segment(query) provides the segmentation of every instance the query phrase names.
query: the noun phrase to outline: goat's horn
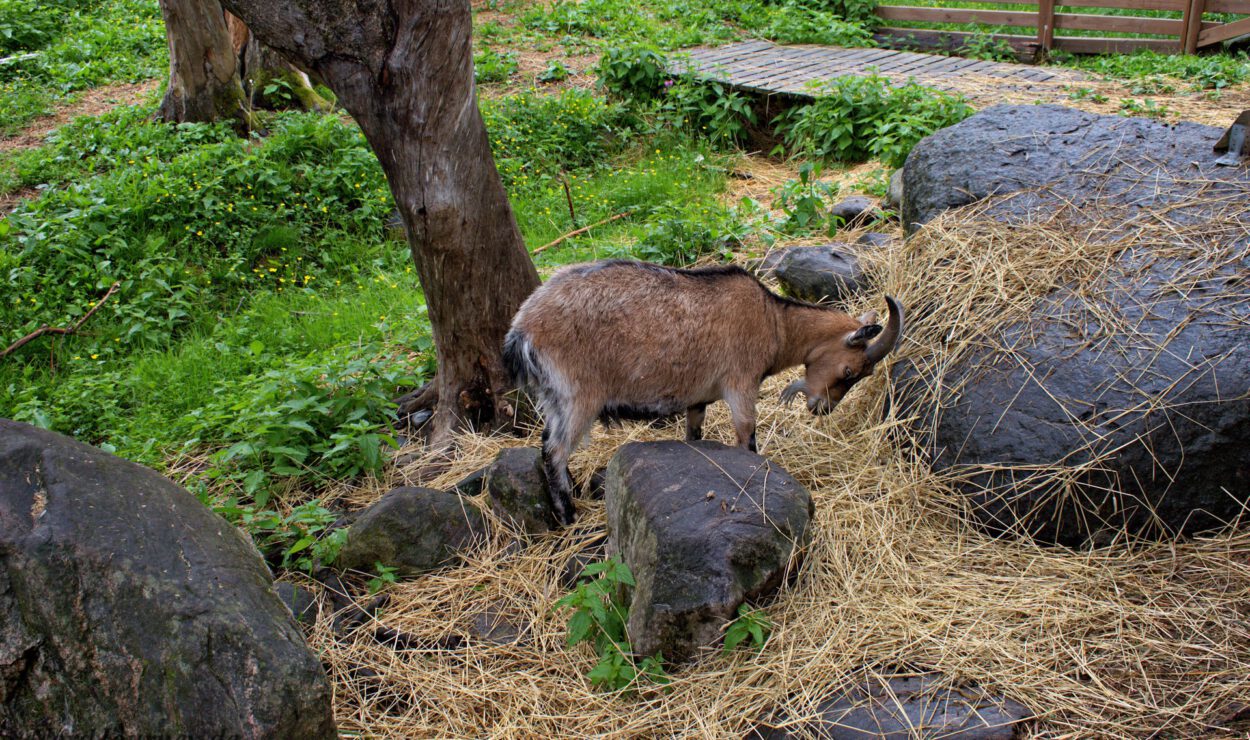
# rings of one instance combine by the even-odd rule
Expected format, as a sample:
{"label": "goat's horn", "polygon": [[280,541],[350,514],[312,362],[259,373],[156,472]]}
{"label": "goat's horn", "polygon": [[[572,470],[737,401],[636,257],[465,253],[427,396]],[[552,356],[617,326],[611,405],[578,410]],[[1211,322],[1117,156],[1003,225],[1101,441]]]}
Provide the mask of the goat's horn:
{"label": "goat's horn", "polygon": [[799,379],[789,384],[780,394],[780,399],[783,404],[790,404],[799,392],[809,394],[808,388],[805,380]]}
{"label": "goat's horn", "polygon": [[869,364],[877,363],[896,347],[903,334],[904,326],[903,308],[891,297],[886,296],[889,312],[889,317],[884,332],[870,345],[865,349],[865,355]]}

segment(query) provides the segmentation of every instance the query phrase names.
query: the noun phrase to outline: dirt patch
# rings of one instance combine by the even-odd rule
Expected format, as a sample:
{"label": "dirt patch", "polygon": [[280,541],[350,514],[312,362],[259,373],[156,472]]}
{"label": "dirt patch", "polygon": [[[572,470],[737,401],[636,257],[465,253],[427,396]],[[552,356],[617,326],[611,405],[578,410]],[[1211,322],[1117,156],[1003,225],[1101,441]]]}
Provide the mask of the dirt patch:
{"label": "dirt patch", "polygon": [[61,108],[52,114],[36,119],[22,131],[12,137],[0,138],[0,152],[4,152],[41,145],[50,132],[77,117],[87,115],[99,115],[119,105],[134,105],[159,86],[159,80],[148,80],[137,83],[129,83],[105,86],[88,91],[76,102]]}
{"label": "dirt patch", "polygon": [[6,193],[0,194],[0,218],[4,217],[11,213],[21,201],[35,196],[39,193],[38,189],[31,187],[24,187],[17,190]]}

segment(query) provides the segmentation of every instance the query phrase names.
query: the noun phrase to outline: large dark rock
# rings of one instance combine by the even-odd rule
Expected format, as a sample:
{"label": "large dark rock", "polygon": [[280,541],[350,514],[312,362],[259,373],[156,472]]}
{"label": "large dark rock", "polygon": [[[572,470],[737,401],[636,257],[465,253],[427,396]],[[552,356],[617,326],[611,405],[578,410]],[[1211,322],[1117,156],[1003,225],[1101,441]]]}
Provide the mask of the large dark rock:
{"label": "large dark rock", "polygon": [[[910,153],[903,169],[902,220],[907,234],[945,210],[997,195],[1046,186],[1049,191],[1015,198],[999,207],[998,213],[1045,215],[1055,206],[1054,193],[1078,205],[1116,198],[1126,203],[1138,198],[1140,208],[1148,208],[1184,197],[1204,174],[1226,177],[1214,163],[1213,147],[1223,131],[1187,121],[1172,125],[1152,119],[1101,115],[1053,105],[994,106],[922,140]],[[1145,173],[1166,173],[1166,183],[1183,182],[1190,186],[1171,193],[1172,187],[1158,187]]]}
{"label": "large dark rock", "polygon": [[[1213,166],[1211,149],[1221,132],[1217,128],[1100,116],[1048,106],[997,107],[923,140],[907,162],[907,209],[911,222],[923,221],[969,197],[1024,188],[1039,188],[988,204],[984,216],[1023,225],[1061,214],[1070,234],[1116,240],[1140,228],[1107,268],[1038,300],[1027,319],[995,330],[994,337],[937,376],[903,361],[893,367],[904,415],[916,414],[935,468],[955,470],[976,506],[976,514],[993,532],[1024,530],[1041,540],[1066,544],[1101,543],[1121,534],[1152,536],[1207,530],[1242,515],[1250,494],[1250,280],[1250,170]],[[955,397],[933,402],[943,389],[959,389]],[[914,330],[924,332],[923,310]]]}
{"label": "large dark rock", "polygon": [[755,729],[748,737],[753,739],[780,740],[796,737],[836,740],[906,740],[917,737],[947,740],[1010,740],[1017,737],[1017,724],[1033,716],[1026,708],[1014,701],[994,697],[975,686],[949,688],[949,682],[937,673],[885,679],[873,676],[860,681],[822,701],[816,709],[818,718],[796,724],[783,717]]}
{"label": "large dark rock", "polygon": [[402,487],[388,492],[378,502],[361,512],[348,531],[347,540],[340,553],[338,563],[339,567],[372,572],[377,562],[389,567],[396,567],[401,575],[414,575],[461,561],[462,552],[485,537],[485,524],[481,513],[473,503],[454,494],[426,488]]}
{"label": "large dark rock", "polygon": [[632,443],[622,446],[609,465],[606,503],[610,547],[630,567],[635,579],[627,630],[634,652],[642,656],[662,652],[666,659],[680,661],[691,658],[699,648],[715,642],[741,602],[759,597],[779,586],[796,550],[806,544],[813,505],[809,494],[784,471],[754,453],[705,441],[692,443],[678,442]]}
{"label": "large dark rock", "polygon": [[152,471],[57,434],[0,419],[0,735],[8,737],[99,736],[280,737],[335,737],[328,681],[285,606],[274,593],[271,577],[249,540],[202,505],[194,496]]}
{"label": "large dark rock", "polygon": [[789,296],[812,303],[841,302],[864,288],[864,275],[853,245],[847,244],[831,244],[818,246],[798,246],[785,249],[773,273]]}
{"label": "large dark rock", "polygon": [[544,471],[540,449],[528,448],[502,449],[486,472],[485,488],[489,494],[492,510],[515,527],[522,534],[540,534],[559,527],[552,509],[546,475]]}

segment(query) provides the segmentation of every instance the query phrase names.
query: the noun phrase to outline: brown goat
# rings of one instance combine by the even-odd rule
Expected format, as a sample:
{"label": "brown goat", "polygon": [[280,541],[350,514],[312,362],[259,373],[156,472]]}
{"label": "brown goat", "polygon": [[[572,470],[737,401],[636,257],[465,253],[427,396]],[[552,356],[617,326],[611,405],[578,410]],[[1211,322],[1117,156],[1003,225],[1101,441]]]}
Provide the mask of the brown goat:
{"label": "brown goat", "polygon": [[761,380],[792,366],[806,364],[806,378],[790,384],[781,395],[787,403],[802,391],[812,414],[828,414],[856,381],[866,376],[899,341],[904,323],[900,306],[888,296],[889,320],[881,338],[869,344],[882,330],[873,311],[857,319],[839,311],[778,297],[741,268],[673,269],[642,262],[610,260],[564,267],[523,302],[505,339],[504,358],[516,384],[534,395],[545,417],[542,452],[555,514],[563,524],[573,523],[572,481],[567,466],[570,455],[596,419],[653,418],[686,412],[687,439],[700,439],[706,406],[723,397],[730,409],[739,446],[755,451],[756,401]]}

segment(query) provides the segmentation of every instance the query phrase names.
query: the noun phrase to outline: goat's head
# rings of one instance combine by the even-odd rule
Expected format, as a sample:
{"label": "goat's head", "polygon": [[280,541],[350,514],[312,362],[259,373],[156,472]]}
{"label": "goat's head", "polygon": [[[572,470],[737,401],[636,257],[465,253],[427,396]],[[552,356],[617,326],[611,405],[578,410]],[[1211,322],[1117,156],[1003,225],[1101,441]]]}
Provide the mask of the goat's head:
{"label": "goat's head", "polygon": [[858,327],[843,331],[814,347],[805,358],[806,378],[792,382],[781,392],[782,403],[790,403],[800,391],[806,395],[808,408],[811,413],[821,415],[831,412],[855,383],[872,372],[875,365],[896,346],[902,335],[904,322],[902,309],[894,299],[886,296],[889,313],[886,327],[879,326],[877,312],[871,311],[858,318]]}

